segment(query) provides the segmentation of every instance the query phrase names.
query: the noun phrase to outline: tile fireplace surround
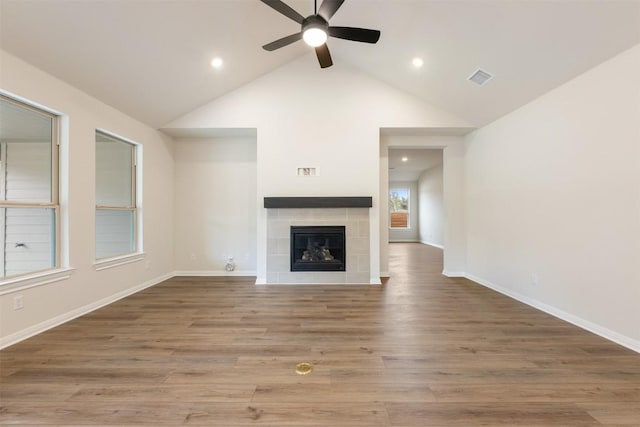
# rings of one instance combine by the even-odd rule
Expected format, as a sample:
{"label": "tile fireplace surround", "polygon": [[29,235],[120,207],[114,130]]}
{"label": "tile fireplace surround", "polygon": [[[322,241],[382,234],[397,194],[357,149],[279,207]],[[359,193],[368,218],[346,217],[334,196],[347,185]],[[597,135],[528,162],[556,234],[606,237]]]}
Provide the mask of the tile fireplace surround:
{"label": "tile fireplace surround", "polygon": [[[273,208],[267,209],[267,284],[370,284],[369,216],[370,207],[306,207],[304,208]],[[290,226],[322,226],[345,226],[346,250],[346,272],[333,271],[290,272]]]}

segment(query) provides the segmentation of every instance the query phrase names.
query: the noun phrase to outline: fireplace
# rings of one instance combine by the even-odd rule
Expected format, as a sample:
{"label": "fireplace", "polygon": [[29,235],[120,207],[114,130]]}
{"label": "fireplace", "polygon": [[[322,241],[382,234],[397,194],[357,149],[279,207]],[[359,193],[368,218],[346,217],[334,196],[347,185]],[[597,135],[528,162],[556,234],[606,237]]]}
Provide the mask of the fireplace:
{"label": "fireplace", "polygon": [[345,261],[346,259],[345,240],[345,226],[291,226],[290,245],[290,271],[346,271]]}

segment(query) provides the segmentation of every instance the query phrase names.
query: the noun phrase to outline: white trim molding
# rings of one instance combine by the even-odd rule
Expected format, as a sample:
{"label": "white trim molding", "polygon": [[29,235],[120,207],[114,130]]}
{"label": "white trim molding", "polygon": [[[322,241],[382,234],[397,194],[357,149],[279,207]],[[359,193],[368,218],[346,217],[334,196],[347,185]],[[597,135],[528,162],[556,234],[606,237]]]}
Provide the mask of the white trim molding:
{"label": "white trim molding", "polygon": [[143,260],[145,257],[145,253],[134,253],[121,256],[99,260],[94,262],[94,267],[96,271],[99,271],[123,265]]}
{"label": "white trim molding", "polygon": [[209,270],[182,270],[180,271],[174,271],[173,276],[183,276],[204,277],[208,276],[213,277],[256,277],[256,271],[237,271],[215,270],[207,271]]}
{"label": "white trim molding", "polygon": [[600,325],[594,323],[552,306],[546,304],[519,293],[494,284],[488,281],[465,272],[465,277],[472,281],[502,294],[558,318],[595,334],[601,337],[625,347],[640,354],[640,341],[618,333]]}
{"label": "white trim molding", "polygon": [[423,244],[441,249],[444,249],[444,246],[442,245],[431,242],[426,241],[422,240],[419,242]]}
{"label": "white trim molding", "polygon": [[0,338],[0,349],[5,348],[74,319],[124,298],[140,291],[174,277],[172,274],[166,274],[120,292],[52,318],[4,337]]}
{"label": "white trim molding", "polygon": [[[442,273],[443,275],[451,278],[462,277],[466,277],[468,278],[465,272],[453,272],[445,270],[443,270]],[[472,279],[471,279],[469,280],[474,280]]]}
{"label": "white trim molding", "polygon": [[0,295],[3,295],[25,290],[31,288],[53,283],[65,280],[71,277],[74,269],[70,268],[61,268],[27,275],[3,280],[0,286]]}

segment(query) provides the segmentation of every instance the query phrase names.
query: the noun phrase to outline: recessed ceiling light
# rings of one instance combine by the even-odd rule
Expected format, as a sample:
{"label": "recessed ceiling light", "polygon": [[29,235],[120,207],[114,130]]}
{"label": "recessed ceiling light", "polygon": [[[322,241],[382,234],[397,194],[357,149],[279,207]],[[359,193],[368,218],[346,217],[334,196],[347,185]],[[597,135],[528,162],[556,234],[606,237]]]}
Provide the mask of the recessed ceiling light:
{"label": "recessed ceiling light", "polygon": [[415,68],[420,68],[422,67],[424,63],[423,59],[419,57],[415,57],[414,59],[413,57],[412,63]]}
{"label": "recessed ceiling light", "polygon": [[212,67],[218,69],[219,67],[220,69],[223,64],[223,60],[221,58],[217,57],[211,61],[211,65]]}
{"label": "recessed ceiling light", "polygon": [[402,162],[407,162],[408,160],[408,158],[406,157],[402,157]]}

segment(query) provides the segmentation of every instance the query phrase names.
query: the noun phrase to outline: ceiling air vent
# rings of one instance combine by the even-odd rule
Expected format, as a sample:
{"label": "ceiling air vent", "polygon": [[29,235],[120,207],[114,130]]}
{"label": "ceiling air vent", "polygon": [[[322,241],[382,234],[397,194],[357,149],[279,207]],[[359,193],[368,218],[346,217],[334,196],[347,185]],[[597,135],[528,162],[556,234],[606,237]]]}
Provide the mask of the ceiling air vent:
{"label": "ceiling air vent", "polygon": [[479,86],[483,86],[486,82],[493,78],[493,75],[481,69],[477,69],[472,75],[468,77],[468,80],[475,84]]}

